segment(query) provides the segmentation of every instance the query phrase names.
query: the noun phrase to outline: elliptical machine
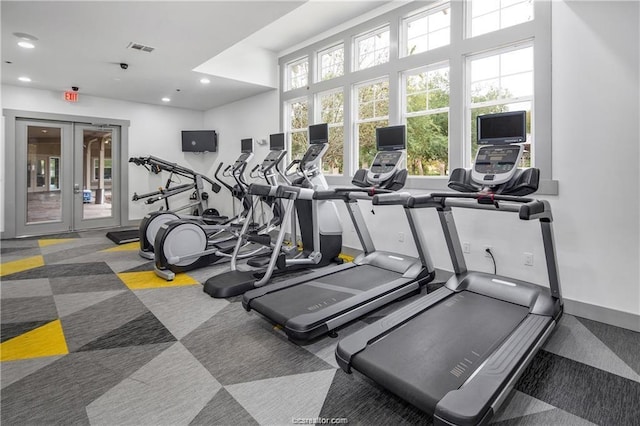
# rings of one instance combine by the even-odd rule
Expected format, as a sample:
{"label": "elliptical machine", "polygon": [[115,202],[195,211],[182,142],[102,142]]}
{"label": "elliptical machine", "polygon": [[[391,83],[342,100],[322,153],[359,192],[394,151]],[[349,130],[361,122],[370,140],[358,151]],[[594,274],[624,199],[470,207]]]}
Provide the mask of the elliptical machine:
{"label": "elliptical machine", "polygon": [[[194,215],[178,215],[176,210],[171,211],[161,210],[145,215],[139,226],[139,237],[140,243],[139,256],[150,260],[154,260],[154,247],[156,235],[161,226],[169,222],[182,219],[197,221],[203,225],[210,235],[223,230],[228,229],[228,225],[238,221],[242,214],[236,215],[230,218],[206,214],[202,216]],[[230,191],[234,199],[240,200],[244,207],[243,211],[246,212],[248,208],[246,197],[246,190],[248,186],[243,176],[248,163],[253,157],[253,151],[252,140],[241,145],[241,154],[232,165],[227,166],[222,172],[223,176],[232,176],[236,183],[232,186],[218,176],[224,163],[219,164],[214,175],[215,179]],[[203,175],[199,175],[203,179],[216,185],[219,192],[220,186]]]}
{"label": "elliptical machine", "polygon": [[[227,229],[231,232],[231,237],[225,238],[215,238],[208,234],[208,226],[193,220],[174,220],[164,223],[159,228],[154,243],[154,257],[155,261],[154,270],[156,275],[169,281],[174,279],[176,273],[184,272],[206,266],[223,259],[229,259],[236,246],[236,242],[239,234],[233,230],[239,224],[231,224]],[[270,200],[258,199],[251,201],[251,194],[244,197],[245,210],[241,215],[243,232],[251,227],[254,232],[269,232],[280,225],[282,210],[278,204]],[[286,151],[276,141],[271,143],[271,149],[261,165],[255,167],[250,173],[258,172],[270,185],[275,187],[278,183],[278,176],[284,177],[278,166],[286,155]],[[268,223],[258,226],[251,220],[256,207],[259,202],[265,202],[272,210],[272,218]],[[238,255],[242,258],[259,255],[265,253],[265,248],[260,245],[252,247],[247,244],[242,244],[244,251]],[[247,184],[243,177],[237,176],[238,183]],[[243,140],[248,151],[248,144],[249,139]],[[242,170],[247,166],[245,161]]]}
{"label": "elliptical machine", "polygon": [[[274,243],[269,235],[261,242],[272,250],[266,269],[238,270],[236,262],[243,238],[248,238],[246,224],[237,243],[231,262],[231,270],[207,279],[203,290],[214,298],[224,298],[242,294],[251,289],[267,284],[275,272],[276,266],[281,274],[294,269],[325,266],[336,260],[342,248],[342,228],[336,206],[332,200],[315,200],[314,196],[315,190],[328,190],[328,185],[321,169],[321,160],[328,147],[328,124],[309,125],[309,147],[297,166],[298,178],[292,181],[292,185],[282,185],[275,187],[252,184],[249,189],[250,194],[261,196],[270,196],[282,199],[285,205],[285,210],[279,232]],[[283,248],[283,242],[294,207],[297,214],[303,248],[301,252],[292,257]]]}

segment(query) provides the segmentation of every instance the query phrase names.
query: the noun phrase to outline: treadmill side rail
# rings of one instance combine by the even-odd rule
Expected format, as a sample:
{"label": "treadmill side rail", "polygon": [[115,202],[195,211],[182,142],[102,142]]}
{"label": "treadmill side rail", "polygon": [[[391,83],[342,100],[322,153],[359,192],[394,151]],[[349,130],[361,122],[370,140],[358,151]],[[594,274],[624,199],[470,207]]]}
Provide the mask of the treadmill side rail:
{"label": "treadmill side rail", "polygon": [[480,369],[461,387],[446,394],[436,405],[434,417],[434,424],[474,425],[487,423],[495,413],[541,346],[555,327],[556,323],[551,317],[529,314],[498,349],[491,355]]}
{"label": "treadmill side rail", "polygon": [[441,288],[418,299],[402,308],[371,324],[356,333],[346,337],[338,343],[335,354],[338,365],[347,373],[351,373],[351,361],[354,356],[366,348],[369,343],[381,337],[403,323],[409,320],[419,314],[426,309],[453,294],[454,292],[445,287]]}

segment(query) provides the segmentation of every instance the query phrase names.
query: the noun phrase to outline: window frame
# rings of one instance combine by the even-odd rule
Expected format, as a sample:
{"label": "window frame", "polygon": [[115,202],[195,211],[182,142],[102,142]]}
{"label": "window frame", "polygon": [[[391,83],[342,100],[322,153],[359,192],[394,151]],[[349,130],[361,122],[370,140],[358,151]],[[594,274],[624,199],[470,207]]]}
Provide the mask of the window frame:
{"label": "window frame", "polygon": [[[352,70],[356,71],[361,71],[380,66],[389,63],[391,60],[391,50],[392,38],[391,27],[388,23],[360,34],[354,35],[353,40]],[[387,61],[379,63],[375,63],[375,55],[378,49],[374,48],[373,52],[374,56],[374,64],[364,68],[360,68],[359,63],[360,55],[359,46],[359,42],[376,36],[386,32],[389,32],[389,39],[388,56]]]}
{"label": "window frame", "polygon": [[[332,128],[342,127],[344,136],[346,136],[345,130],[345,117],[348,111],[348,108],[345,104],[345,97],[344,88],[340,87],[335,88],[316,93],[314,96],[314,123],[320,123],[324,122],[322,118],[321,96],[331,95],[339,93],[342,94],[342,116],[343,120],[339,123],[328,123],[329,133],[330,134]],[[346,157],[345,153],[347,149],[347,145],[345,140],[342,147],[343,160],[343,173],[335,174],[327,174],[327,176],[344,176],[344,172],[346,169]]]}
{"label": "window frame", "polygon": [[[403,17],[401,21],[401,30],[399,38],[400,44],[399,55],[401,58],[415,55],[407,52],[409,42],[408,35],[408,25],[411,23],[439,12],[443,10],[451,8],[451,1],[447,0],[444,1],[438,1],[431,5],[425,8],[420,8]],[[451,33],[450,35],[449,44],[442,46],[415,53],[417,55],[450,45],[451,41]],[[449,24],[449,29],[451,29],[451,20]]]}
{"label": "window frame", "polygon": [[[316,52],[316,73],[314,81],[318,82],[329,81],[344,76],[346,72],[346,66],[345,43],[343,42],[339,42]],[[337,76],[325,79],[322,78],[322,55],[332,53],[338,49],[343,49],[342,74]]]}
{"label": "window frame", "polygon": [[[449,171],[461,167],[471,167],[467,154],[471,144],[465,109],[466,103],[468,70],[466,66],[467,57],[532,41],[534,48],[534,87],[532,109],[532,131],[535,135],[534,160],[541,173],[539,194],[558,194],[558,182],[552,177],[551,86],[551,3],[544,0],[534,1],[534,15],[535,19],[479,36],[471,38],[466,38],[467,3],[462,1],[449,1],[451,9],[450,45],[417,54],[402,57],[399,53],[403,19],[424,9],[423,2],[396,5],[375,17],[362,18],[344,25],[336,32],[319,41],[312,41],[304,47],[297,47],[279,54],[281,70],[289,63],[306,55],[310,59],[309,69],[316,69],[317,52],[344,41],[345,75],[325,81],[310,80],[307,88],[288,91],[280,90],[281,119],[284,126],[284,104],[294,98],[307,96],[309,100],[309,123],[314,124],[314,94],[340,87],[344,89],[345,162],[343,176],[326,176],[330,185],[348,184],[358,165],[353,105],[357,100],[353,91],[354,85],[389,75],[389,125],[403,124],[403,103],[402,72],[445,61],[449,61],[450,75],[449,136]],[[388,25],[390,37],[389,62],[361,70],[354,70],[355,52],[354,37],[369,33]],[[424,190],[447,190],[448,177],[410,176],[407,181],[406,188]]]}

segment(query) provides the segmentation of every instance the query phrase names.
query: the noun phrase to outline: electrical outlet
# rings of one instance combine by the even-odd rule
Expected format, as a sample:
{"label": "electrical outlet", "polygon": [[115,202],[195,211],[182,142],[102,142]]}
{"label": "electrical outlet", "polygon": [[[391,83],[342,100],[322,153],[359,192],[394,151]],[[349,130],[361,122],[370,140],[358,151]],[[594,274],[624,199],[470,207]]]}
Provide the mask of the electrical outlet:
{"label": "electrical outlet", "polygon": [[404,242],[405,238],[405,236],[404,232],[399,232],[398,235],[398,241],[400,242]]}
{"label": "electrical outlet", "polygon": [[533,253],[524,252],[524,265],[529,266],[533,266],[534,264],[534,262]]}
{"label": "electrical outlet", "polygon": [[489,245],[484,245],[483,248],[483,250],[485,257],[490,258],[491,258],[491,255],[486,251],[489,250],[493,252],[493,247]]}
{"label": "electrical outlet", "polygon": [[469,254],[471,251],[471,246],[469,242],[463,242],[462,246],[463,250],[463,253],[465,253]]}

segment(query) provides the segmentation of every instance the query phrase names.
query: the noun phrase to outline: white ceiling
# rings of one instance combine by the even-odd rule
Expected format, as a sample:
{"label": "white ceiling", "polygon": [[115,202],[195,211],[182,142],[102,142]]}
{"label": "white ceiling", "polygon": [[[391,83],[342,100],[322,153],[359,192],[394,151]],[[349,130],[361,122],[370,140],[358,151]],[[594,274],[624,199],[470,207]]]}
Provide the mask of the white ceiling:
{"label": "white ceiling", "polygon": [[[221,65],[221,61],[236,56],[240,51],[263,52],[272,59],[273,69],[279,53],[343,23],[395,2],[366,0],[304,1],[300,0],[278,1],[61,1],[3,1],[1,5],[2,41],[2,83],[59,91],[69,90],[73,86],[78,86],[81,101],[82,94],[159,105],[163,96],[171,98],[170,106],[200,110],[206,110],[269,90],[276,86],[265,79],[216,72],[215,66],[197,68],[206,63]],[[35,49],[24,49],[17,46],[16,32],[29,34],[38,38]],[[150,53],[126,49],[131,41],[156,48]],[[275,73],[264,62],[256,61],[256,72]],[[18,81],[19,76],[29,76],[32,80],[29,84]],[[205,76],[211,80],[211,84],[203,85],[198,81]],[[127,71],[120,68],[119,63],[129,63]]]}

